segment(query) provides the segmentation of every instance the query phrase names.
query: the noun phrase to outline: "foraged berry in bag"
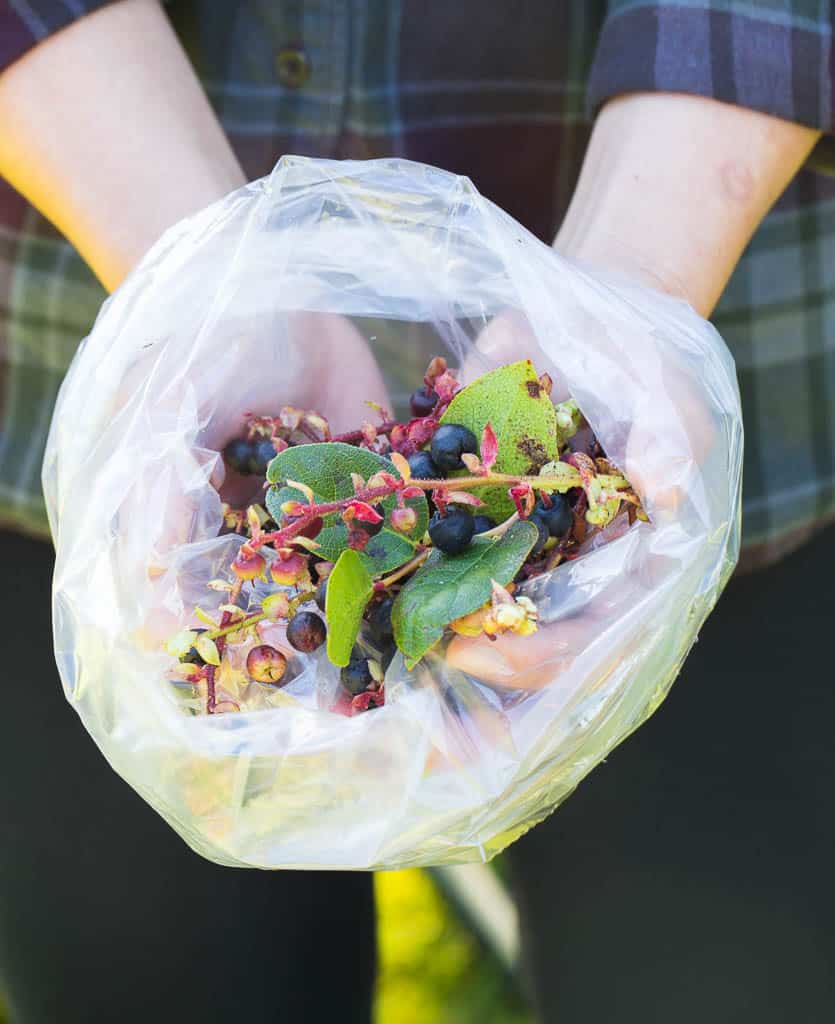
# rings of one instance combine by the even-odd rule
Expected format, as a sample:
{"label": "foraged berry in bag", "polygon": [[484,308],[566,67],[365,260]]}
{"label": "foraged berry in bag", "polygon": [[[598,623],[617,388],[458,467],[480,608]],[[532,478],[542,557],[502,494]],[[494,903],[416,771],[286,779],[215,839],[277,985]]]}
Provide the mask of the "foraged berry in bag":
{"label": "foraged berry in bag", "polygon": [[310,653],[318,649],[325,641],[327,632],[325,622],[313,612],[302,611],[297,613],[288,623],[286,631],[287,640],[295,649],[305,653]]}
{"label": "foraged berry in bag", "polygon": [[237,473],[247,475],[251,472],[250,466],[255,454],[255,447],[247,440],[240,438],[231,441],[224,449],[222,454],[225,462],[228,467]]}
{"label": "foraged berry in bag", "polygon": [[444,475],[434,461],[429,452],[421,450],[413,454],[408,460],[411,476],[417,479],[436,479],[440,478]]}
{"label": "foraged berry in bag", "polygon": [[473,518],[469,513],[457,509],[449,511],[446,515],[436,512],[431,518],[428,529],[433,545],[445,554],[456,555],[462,552],[469,544],[474,534],[474,527]]}
{"label": "foraged berry in bag", "polygon": [[488,531],[494,528],[497,524],[488,516],[481,514],[473,516],[474,534],[477,535]]}
{"label": "foraged berry in bag", "polygon": [[251,649],[246,659],[246,669],[249,676],[254,680],[261,683],[275,684],[284,676],[287,665],[287,658],[279,651],[270,645],[262,644]]}
{"label": "foraged berry in bag", "polygon": [[380,601],[372,604],[367,615],[367,621],[372,639],[381,647],[385,647],[393,636],[392,613],[394,598],[387,597]]}
{"label": "foraged berry in bag", "polygon": [[373,680],[367,657],[361,653],[352,655],[348,665],[341,668],[340,679],[343,686],[353,697],[366,690]]}
{"label": "foraged berry in bag", "polygon": [[410,411],[413,417],[424,417],[430,415],[437,404],[439,397],[435,391],[424,385],[414,391],[410,398],[409,403]]}
{"label": "foraged berry in bag", "polygon": [[547,522],[538,513],[531,515],[528,521],[538,528],[538,537],[531,550],[530,555],[533,556],[539,555],[550,538],[550,534]]}
{"label": "foraged berry in bag", "polygon": [[292,586],[300,581],[308,570],[308,560],[306,556],[299,552],[294,551],[285,557],[278,556],[270,565],[270,574],[275,584],[286,586]]}
{"label": "foraged berry in bag", "polygon": [[254,443],[252,447],[252,454],[249,465],[249,472],[254,475],[265,476],[269,464],[276,456],[276,452],[272,442],[263,438]]}
{"label": "foraged berry in bag", "polygon": [[477,453],[478,443],[474,434],[466,427],[455,424],[442,424],[432,437],[430,448],[432,458],[437,466],[444,472],[449,472],[465,468],[460,456],[465,453]]}
{"label": "foraged berry in bag", "polygon": [[573,514],[567,496],[559,493],[549,495],[551,503],[550,507],[546,506],[541,498],[536,504],[533,515],[537,516],[546,523],[551,537],[561,537],[573,526]]}
{"label": "foraged berry in bag", "polygon": [[326,601],[328,578],[326,577],[317,584],[315,598],[315,602],[318,608],[324,613],[326,609]]}

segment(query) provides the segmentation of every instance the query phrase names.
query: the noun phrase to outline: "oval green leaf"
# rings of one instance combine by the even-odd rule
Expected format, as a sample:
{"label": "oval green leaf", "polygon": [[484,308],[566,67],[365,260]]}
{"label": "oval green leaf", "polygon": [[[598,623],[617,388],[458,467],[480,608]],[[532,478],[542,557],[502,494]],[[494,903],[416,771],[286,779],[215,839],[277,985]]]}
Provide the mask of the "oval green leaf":
{"label": "oval green leaf", "polygon": [[[298,490],[279,485],[289,479],[305,484],[312,489],[318,503],[329,502],[353,496],[354,490],[350,474],[357,473],[367,480],[376,472],[385,471],[400,477],[392,462],[373,452],[338,442],[294,446],[278,454],[268,467],[267,478],[272,485],[266,494],[266,507],[275,521],[281,521],[280,506],[287,500],[306,500]],[[361,555],[362,561],[373,576],[394,570],[414,556],[416,543],[423,537],[428,525],[428,504],[423,494],[406,502],[417,514],[417,526],[407,535],[391,530],[389,517],[398,502],[392,494],[376,507],[386,516],[383,529],[371,539]],[[336,512],[325,517],[324,527],[315,540],[320,546],[316,554],[330,561],[336,561],[347,548],[347,529]]]}
{"label": "oval green leaf", "polygon": [[478,609],[490,599],[492,591],[491,580],[505,585],[513,579],[536,541],[539,532],[531,522],[517,522],[500,538],[476,538],[464,552],[455,556],[445,555],[434,549],[424,564],[402,589],[394,604],[392,614],[395,642],[404,655],[410,668],[440,639],[449,623]]}
{"label": "oval green leaf", "polygon": [[[455,396],[441,419],[441,423],[455,423],[468,427],[480,441],[485,424],[490,423],[498,440],[498,453],[494,471],[502,473],[536,475],[542,466],[558,457],[556,412],[549,396],[540,388],[537,374],[531,360],[523,360],[491,371],[473,381]],[[473,491],[487,506],[482,510],[499,522],[513,513],[514,507],[505,487],[484,487]]]}
{"label": "oval green leaf", "polygon": [[364,611],[373,594],[373,581],[359,553],[347,548],[339,557],[328,578],[325,614],[328,628],[327,639],[327,654],[333,664],[340,667],[347,665],[359,632]]}

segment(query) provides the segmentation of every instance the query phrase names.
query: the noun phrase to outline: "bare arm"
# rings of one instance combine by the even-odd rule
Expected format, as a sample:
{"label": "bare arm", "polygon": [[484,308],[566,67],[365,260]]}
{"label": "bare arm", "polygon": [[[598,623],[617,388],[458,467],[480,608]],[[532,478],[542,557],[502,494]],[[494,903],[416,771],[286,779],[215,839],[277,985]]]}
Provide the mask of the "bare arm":
{"label": "bare arm", "polygon": [[703,97],[666,93],[627,94],[606,104],[598,117],[572,203],[555,242],[557,249],[582,261],[632,274],[650,285],[683,296],[705,317],[710,314],[753,232],[809,154],[820,133],[806,127]]}
{"label": "bare arm", "polygon": [[107,288],[112,290],[168,226],[244,183],[244,175],[175,35],[156,0],[121,0],[82,18],[43,42],[0,74],[0,172],[72,241]]}

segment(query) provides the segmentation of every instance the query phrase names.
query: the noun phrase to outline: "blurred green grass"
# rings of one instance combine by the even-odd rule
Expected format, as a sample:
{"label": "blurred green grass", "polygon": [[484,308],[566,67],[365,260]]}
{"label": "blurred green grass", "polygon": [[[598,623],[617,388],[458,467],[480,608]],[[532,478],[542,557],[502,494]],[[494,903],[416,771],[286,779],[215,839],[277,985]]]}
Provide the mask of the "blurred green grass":
{"label": "blurred green grass", "polygon": [[532,1019],[516,986],[495,957],[481,946],[473,934],[453,913],[426,872],[412,869],[406,871],[379,873],[374,877],[378,911],[379,970],[374,1024],[532,1024]]}

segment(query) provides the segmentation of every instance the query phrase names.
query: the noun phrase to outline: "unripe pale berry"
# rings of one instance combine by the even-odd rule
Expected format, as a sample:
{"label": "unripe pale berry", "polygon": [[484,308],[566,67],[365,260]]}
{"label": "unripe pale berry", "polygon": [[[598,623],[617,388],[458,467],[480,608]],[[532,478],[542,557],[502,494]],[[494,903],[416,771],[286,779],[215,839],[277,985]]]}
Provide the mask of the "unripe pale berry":
{"label": "unripe pale berry", "polygon": [[252,648],[247,656],[246,667],[248,675],[257,682],[275,684],[282,678],[286,670],[287,659],[281,652],[269,645],[263,644]]}

